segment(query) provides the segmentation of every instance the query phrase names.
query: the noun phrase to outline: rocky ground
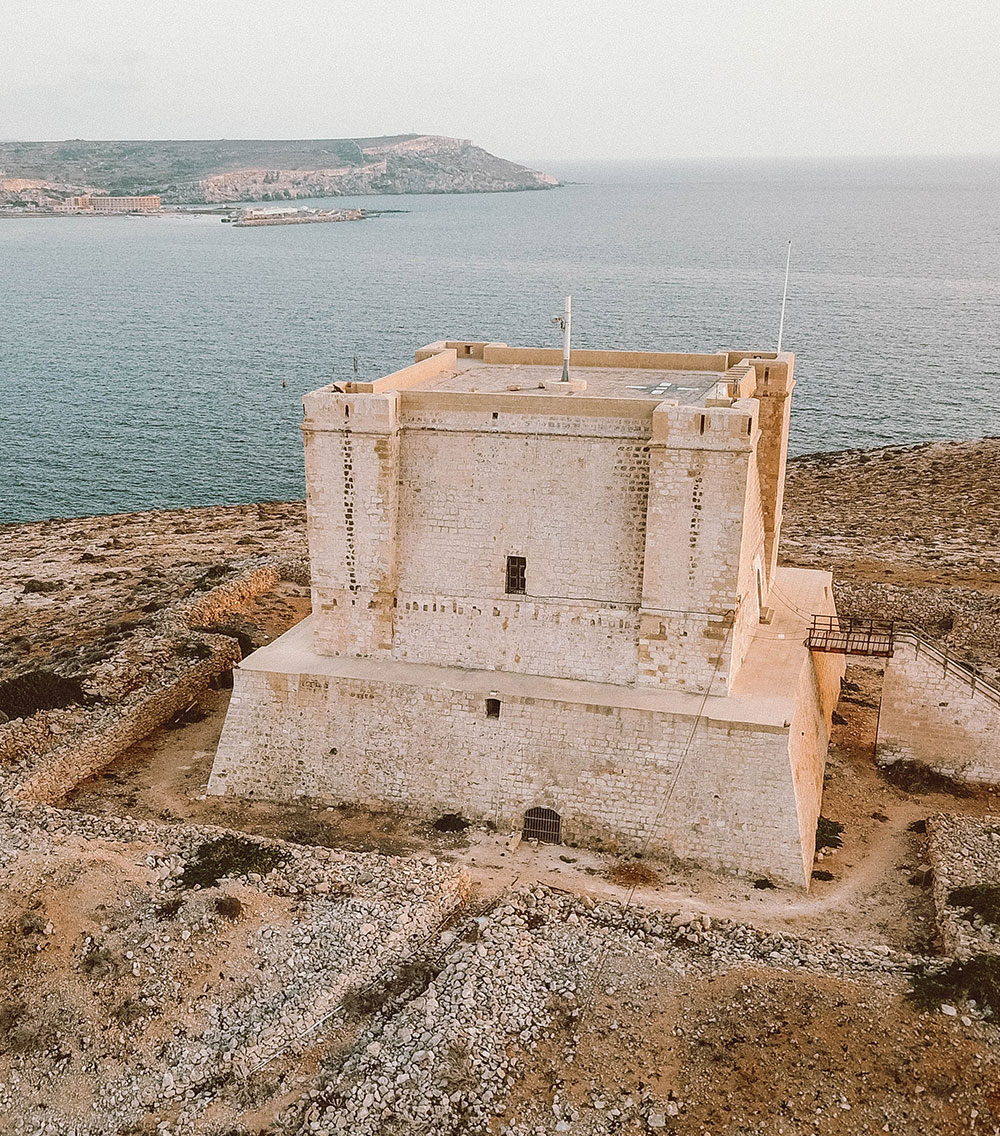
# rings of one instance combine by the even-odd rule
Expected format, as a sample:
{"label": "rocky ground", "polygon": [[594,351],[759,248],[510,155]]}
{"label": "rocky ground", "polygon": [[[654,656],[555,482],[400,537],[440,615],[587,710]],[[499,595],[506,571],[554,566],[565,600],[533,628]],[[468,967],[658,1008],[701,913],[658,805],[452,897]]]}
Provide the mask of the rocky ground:
{"label": "rocky ground", "polygon": [[942,442],[807,456],[789,462],[781,546],[784,563],[834,570],[838,612],[868,618],[891,618],[909,623],[947,650],[981,668],[995,683],[1000,677],[1000,461],[1000,439],[992,438],[969,442]]}
{"label": "rocky ground", "polygon": [[[851,665],[828,766],[823,815],[842,826],[819,856],[808,895],[562,847],[511,846],[500,834],[312,805],[205,800],[205,783],[228,698],[224,674],[234,657],[275,637],[308,610],[300,502],[0,526],[0,737],[0,947],[6,984],[0,998],[0,1131],[30,1134],[249,1133],[500,1134],[1000,1132],[999,978],[982,959],[999,937],[997,797],[934,780],[893,785],[873,767],[872,752],[880,676],[877,664]],[[784,537],[788,562],[836,569],[840,607],[924,621],[925,633],[989,666],[998,664],[998,441],[990,440],[806,458],[790,464]],[[134,740],[120,734],[84,768],[55,763],[93,721],[109,722],[142,697],[154,672],[193,696]],[[54,797],[31,798],[39,768],[67,772]]]}
{"label": "rocky ground", "polygon": [[842,722],[835,726],[825,783],[824,814],[843,828],[840,846],[820,851],[810,893],[755,887],[754,881],[661,864],[633,873],[633,863],[579,848],[540,845],[511,849],[506,835],[473,825],[455,833],[404,815],[325,806],[308,802],[278,803],[205,796],[205,789],[228,703],[229,691],[207,691],[188,720],[158,729],[71,792],[63,802],[72,808],[112,817],[128,814],[152,823],[222,824],[239,830],[341,849],[430,855],[465,868],[482,898],[498,898],[511,886],[540,884],[623,904],[631,899],[645,909],[674,912],[679,909],[746,921],[775,932],[807,934],[858,945],[875,942],[918,953],[932,949],[937,932],[927,872],[926,834],[910,829],[936,812],[958,809],[971,819],[1000,811],[1000,793],[978,790],[959,799],[944,786],[925,786],[919,794],[890,782],[878,772],[872,760],[879,676],[877,669],[854,665],[848,673],[852,686],[841,703]]}
{"label": "rocky ground", "polygon": [[929,443],[805,456],[789,461],[785,495],[782,555],[787,564],[831,569],[844,581],[970,589],[1000,597],[1000,437],[974,441]]}
{"label": "rocky ground", "polygon": [[[216,827],[157,827],[129,821],[8,804],[0,817],[4,988],[0,1003],[0,1111],[9,1132],[109,1133],[150,1131],[156,1122],[176,1131],[198,1131],[274,1102],[272,1113],[295,1091],[313,1058],[288,1064],[284,1056],[333,1011],[336,1037],[348,1044],[351,1024],[337,1008],[413,951],[463,902],[466,885],[461,871],[429,862],[251,840]],[[266,1067],[269,1074],[247,1087],[249,1076]]]}
{"label": "rocky ground", "polygon": [[305,558],[304,507],[299,502],[178,510],[0,526],[0,562],[5,566],[0,581],[0,678],[31,667],[38,660],[67,673],[81,674],[90,664],[107,655],[114,642],[143,625],[170,604],[222,582],[256,557]]}

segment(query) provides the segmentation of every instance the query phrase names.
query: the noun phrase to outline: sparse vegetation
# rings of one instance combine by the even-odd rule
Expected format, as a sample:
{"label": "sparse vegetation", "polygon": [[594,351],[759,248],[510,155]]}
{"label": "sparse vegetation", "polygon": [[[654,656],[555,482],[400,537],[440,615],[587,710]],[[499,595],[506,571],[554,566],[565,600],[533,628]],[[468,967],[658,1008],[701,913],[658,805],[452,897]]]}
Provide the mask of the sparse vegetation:
{"label": "sparse vegetation", "polygon": [[820,816],[817,824],[816,837],[816,851],[828,848],[839,848],[843,846],[842,832],[844,832],[845,826],[839,822]]}
{"label": "sparse vegetation", "polygon": [[62,582],[42,579],[27,579],[22,586],[25,594],[44,594],[58,590],[63,586]]}
{"label": "sparse vegetation", "polygon": [[0,1005],[0,1045],[9,1052],[15,1054],[27,1054],[43,1048],[48,1044],[51,1031],[45,1024],[31,1018],[26,1005],[23,1001],[15,1001]]}
{"label": "sparse vegetation", "polygon": [[243,910],[243,906],[240,900],[236,896],[226,895],[215,898],[214,909],[220,916],[234,921],[239,918]]}
{"label": "sparse vegetation", "polygon": [[180,878],[182,886],[207,888],[215,885],[221,878],[246,875],[253,873],[265,875],[281,864],[286,856],[280,850],[234,835],[226,835],[201,845],[197,850],[195,857],[187,864]]}
{"label": "sparse vegetation", "polygon": [[372,983],[346,991],[342,1001],[344,1012],[349,1017],[363,1017],[376,1012],[401,994],[412,989],[422,992],[440,971],[440,967],[428,958],[406,959],[391,976],[381,978]]}
{"label": "sparse vegetation", "polygon": [[127,999],[111,1011],[111,1015],[115,1020],[124,1025],[132,1024],[146,1016],[146,1012],[142,1005],[133,999]]}
{"label": "sparse vegetation", "polygon": [[927,967],[914,972],[911,998],[923,1008],[931,1008],[946,1002],[951,1003],[964,1000],[975,1000],[978,1006],[995,1014],[1000,1013],[1000,956],[980,954],[965,960],[955,960],[942,970],[934,972]]}
{"label": "sparse vegetation", "polygon": [[96,944],[92,944],[82,955],[80,961],[80,969],[84,974],[94,978],[104,978],[109,976],[117,969],[115,961],[110,951]]}
{"label": "sparse vegetation", "polygon": [[31,670],[0,682],[0,713],[9,719],[29,717],[38,712],[84,704],[89,701],[78,679],[66,677],[46,669]]}
{"label": "sparse vegetation", "polygon": [[891,784],[907,793],[917,794],[937,792],[946,793],[959,798],[965,798],[971,796],[971,790],[966,786],[917,762],[905,761],[898,761],[893,763],[879,766],[880,774]]}
{"label": "sparse vegetation", "polygon": [[625,887],[653,886],[659,883],[659,877],[656,871],[648,865],[636,860],[622,860],[611,866],[606,876],[612,883]]}
{"label": "sparse vegetation", "polygon": [[955,888],[949,892],[947,902],[949,906],[963,909],[965,913],[964,917],[971,923],[977,917],[990,924],[1000,925],[1000,885],[979,884]]}
{"label": "sparse vegetation", "polygon": [[433,827],[436,831],[444,833],[452,833],[461,832],[470,826],[470,822],[464,819],[460,814],[449,813],[443,815],[433,823]]}
{"label": "sparse vegetation", "polygon": [[22,913],[17,920],[17,926],[18,930],[22,936],[27,937],[44,933],[46,922],[44,918],[35,910],[29,910]]}
{"label": "sparse vegetation", "polygon": [[184,901],[181,896],[173,896],[165,901],[156,908],[156,915],[161,918],[170,918],[176,915],[182,909]]}

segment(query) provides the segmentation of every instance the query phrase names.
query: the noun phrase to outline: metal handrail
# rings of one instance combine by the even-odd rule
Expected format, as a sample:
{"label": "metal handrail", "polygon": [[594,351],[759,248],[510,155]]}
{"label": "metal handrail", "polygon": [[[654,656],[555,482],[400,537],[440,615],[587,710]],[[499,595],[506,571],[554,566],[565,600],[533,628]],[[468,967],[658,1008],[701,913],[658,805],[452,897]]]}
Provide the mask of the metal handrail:
{"label": "metal handrail", "polygon": [[883,657],[891,657],[893,650],[895,625],[892,621],[877,619],[845,619],[835,616],[813,616],[805,645],[816,651]]}
{"label": "metal handrail", "polygon": [[970,688],[971,696],[982,695],[1000,709],[1000,688],[982,676],[978,668],[956,659],[923,635],[910,625],[903,625],[896,639],[912,641],[917,654],[924,653],[930,656],[941,665],[945,674],[951,674],[965,682]]}
{"label": "metal handrail", "polygon": [[954,676],[969,686],[971,697],[981,695],[1000,709],[1000,687],[984,677],[978,668],[951,655],[925,636],[916,626],[910,623],[878,618],[869,619],[831,615],[813,616],[807,645],[820,647],[821,642],[828,644],[834,640],[842,642],[846,650],[852,638],[868,638],[869,642],[883,637],[888,645],[888,654],[891,655],[896,645],[905,642],[911,643],[917,655],[924,653],[941,665],[945,674]]}

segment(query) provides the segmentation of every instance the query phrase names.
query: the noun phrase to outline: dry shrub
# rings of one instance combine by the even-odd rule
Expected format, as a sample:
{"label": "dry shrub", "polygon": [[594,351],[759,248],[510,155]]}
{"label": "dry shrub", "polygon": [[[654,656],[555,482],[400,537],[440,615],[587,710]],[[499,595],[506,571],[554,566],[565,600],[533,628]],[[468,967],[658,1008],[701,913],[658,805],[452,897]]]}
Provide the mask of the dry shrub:
{"label": "dry shrub", "polygon": [[835,849],[843,846],[842,834],[845,828],[842,823],[820,816],[817,823],[816,838],[816,851],[827,848]]}
{"label": "dry shrub", "polygon": [[428,959],[417,958],[403,961],[395,973],[368,984],[348,990],[342,998],[342,1008],[348,1017],[366,1016],[375,1012],[403,993],[411,989],[421,993],[440,972],[442,966]]}
{"label": "dry shrub", "polygon": [[243,906],[240,900],[236,896],[226,895],[215,898],[214,904],[215,911],[221,916],[234,921],[239,918],[243,910]]}
{"label": "dry shrub", "polygon": [[946,1001],[952,1003],[967,999],[974,999],[978,1006],[989,1011],[994,1015],[1000,1013],[1000,958],[992,955],[979,954],[963,961],[953,961],[944,969],[935,973],[925,970],[918,970],[914,975],[911,996],[916,1003],[925,1008],[932,1008]]}
{"label": "dry shrub", "polygon": [[19,933],[25,937],[43,934],[46,926],[46,920],[37,911],[31,910],[26,910],[16,919],[17,926]]}
{"label": "dry shrub", "polygon": [[117,967],[114,957],[107,948],[94,944],[80,957],[80,969],[82,973],[96,979],[109,977],[116,971]]}
{"label": "dry shrub", "polygon": [[49,1043],[51,1036],[51,1028],[45,1023],[32,1018],[28,1012],[26,1005],[22,1000],[0,1005],[0,1049],[13,1053],[27,1054],[45,1048]]}
{"label": "dry shrub", "polygon": [[202,844],[188,863],[179,879],[184,887],[210,887],[226,876],[242,876],[255,873],[265,876],[286,859],[287,854],[267,845],[232,835],[227,835]]}
{"label": "dry shrub", "polygon": [[133,1024],[146,1016],[146,1010],[140,1003],[133,999],[127,999],[111,1011],[111,1017],[122,1024],[127,1025]]}
{"label": "dry shrub", "polygon": [[659,883],[658,873],[648,865],[641,862],[629,860],[631,861],[620,861],[612,866],[607,873],[607,877],[611,882],[625,887],[653,886]]}
{"label": "dry shrub", "polygon": [[897,788],[908,793],[944,793],[961,798],[972,796],[972,791],[968,786],[917,762],[901,760],[892,763],[878,766],[878,771],[884,779]]}
{"label": "dry shrub", "polygon": [[23,585],[23,590],[25,594],[43,594],[57,590],[63,586],[61,582],[41,579],[27,579]]}
{"label": "dry shrub", "polygon": [[437,819],[433,824],[433,828],[439,832],[449,833],[462,832],[470,826],[470,822],[460,815],[452,813],[448,813]]}

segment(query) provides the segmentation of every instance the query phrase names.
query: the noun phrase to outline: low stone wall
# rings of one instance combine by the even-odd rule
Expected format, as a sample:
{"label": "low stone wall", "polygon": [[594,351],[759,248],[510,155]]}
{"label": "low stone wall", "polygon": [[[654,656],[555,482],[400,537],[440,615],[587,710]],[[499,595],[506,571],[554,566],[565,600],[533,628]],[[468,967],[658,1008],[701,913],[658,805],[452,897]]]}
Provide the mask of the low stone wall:
{"label": "low stone wall", "polygon": [[975,817],[940,814],[927,819],[928,859],[932,869],[932,887],[937,926],[945,954],[960,959],[983,953],[1000,955],[1000,927],[976,918],[965,908],[950,901],[952,891],[960,887],[996,886],[1000,878],[1000,817]]}
{"label": "low stone wall", "polygon": [[884,765],[902,761],[919,763],[955,780],[975,784],[1000,784],[1000,709],[983,691],[978,692],[962,675],[946,668],[938,657],[920,648],[915,640],[903,638],[897,642],[893,656],[886,664],[879,724],[878,761]]}
{"label": "low stone wall", "polygon": [[37,714],[28,719],[16,719],[0,724],[0,766],[6,766],[21,759],[26,754],[41,755],[64,744],[63,732],[68,729],[77,729],[86,716],[86,712],[80,707],[73,711],[54,711]]}
{"label": "low stone wall", "polygon": [[948,652],[967,658],[969,665],[981,666],[988,676],[1000,677],[1000,597],[965,588],[910,587],[885,583],[870,583],[836,580],[834,586],[837,610],[842,617],[893,619],[911,625]]}
{"label": "low stone wall", "polygon": [[216,676],[234,667],[241,657],[236,639],[195,630],[245,609],[259,596],[293,573],[301,578],[303,563],[278,561],[254,565],[211,590],[185,599],[162,612],[153,629],[150,649],[160,650],[179,635],[203,648],[206,657],[186,661],[175,654],[153,683],[145,683],[113,704],[99,703],[90,709],[42,713],[0,726],[0,759],[5,759],[3,794],[26,801],[55,802],[193,702]]}
{"label": "low stone wall", "polygon": [[283,577],[281,565],[266,563],[250,569],[206,592],[187,598],[163,612],[163,625],[165,630],[179,629],[188,630],[213,622],[244,608],[261,594],[274,588]]}
{"label": "low stone wall", "polygon": [[133,745],[164,724],[198,697],[218,674],[233,667],[241,657],[236,641],[222,636],[202,636],[204,640],[213,639],[210,658],[187,667],[158,686],[146,688],[116,707],[98,713],[83,732],[56,749],[49,750],[7,789],[9,794],[22,800],[51,803],[60,800],[68,791],[104,768]]}

